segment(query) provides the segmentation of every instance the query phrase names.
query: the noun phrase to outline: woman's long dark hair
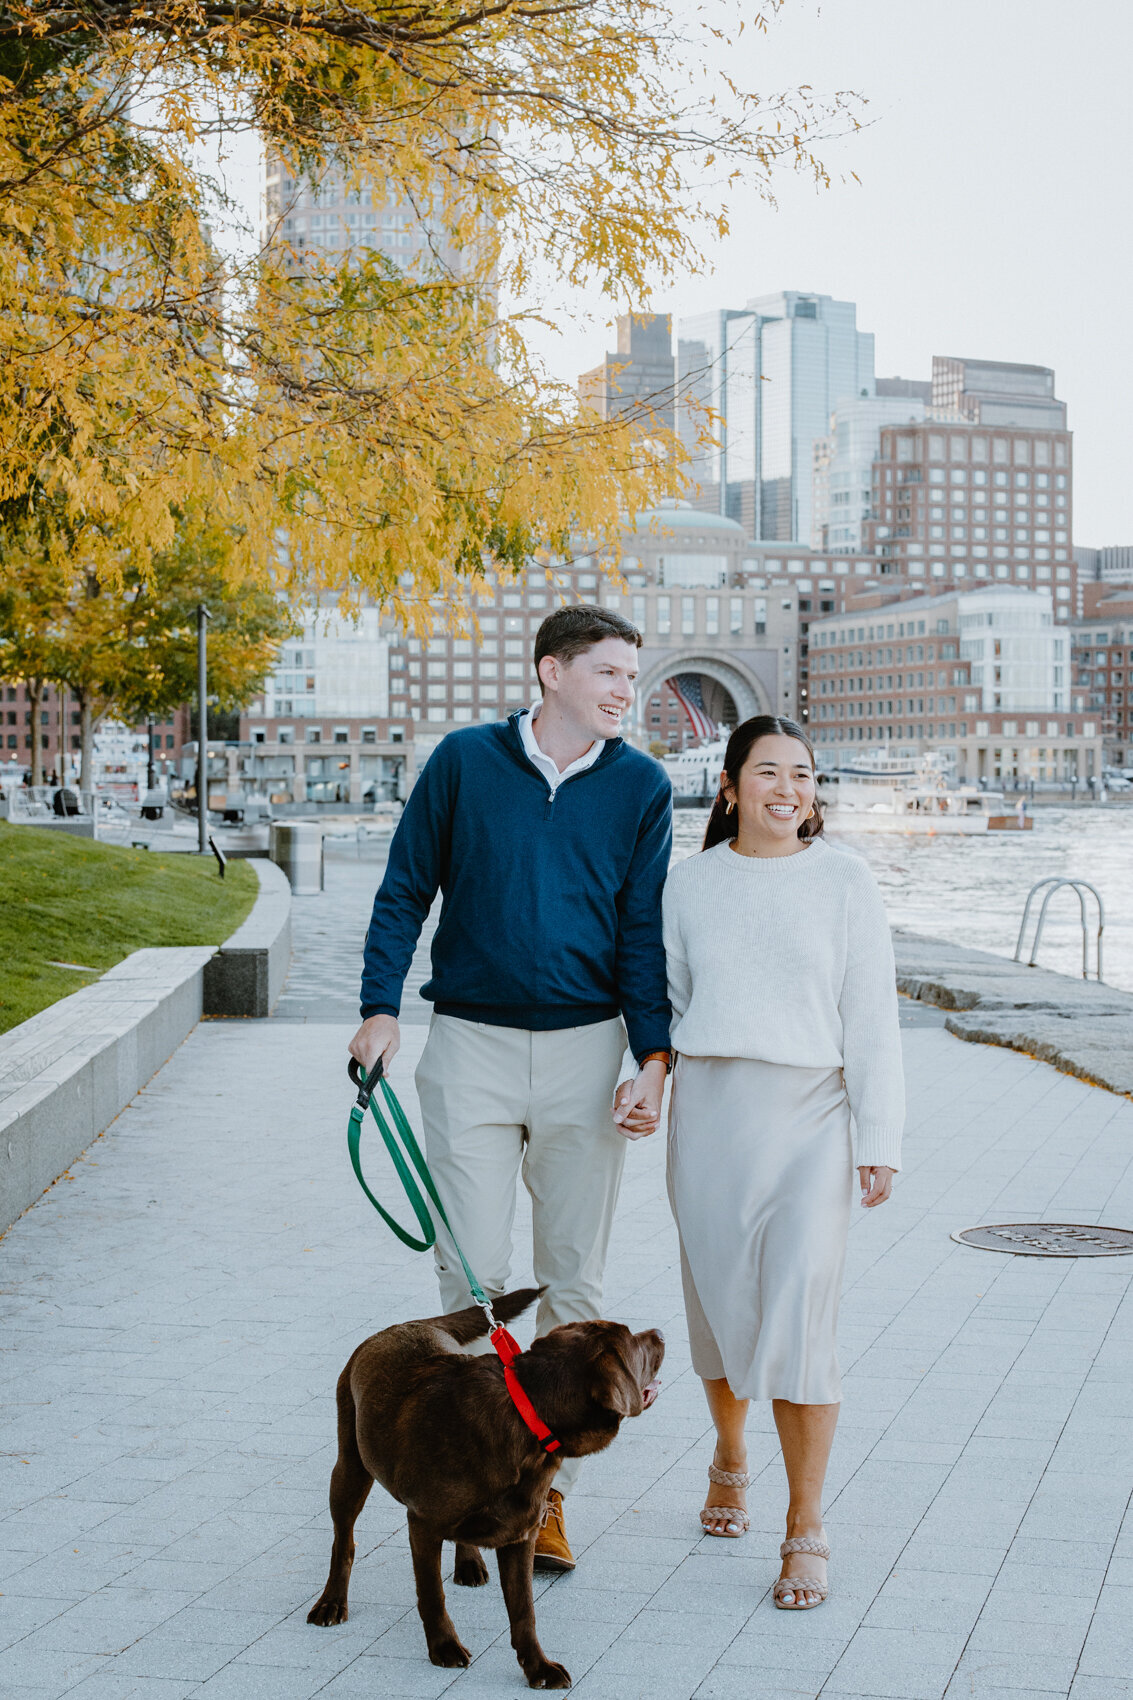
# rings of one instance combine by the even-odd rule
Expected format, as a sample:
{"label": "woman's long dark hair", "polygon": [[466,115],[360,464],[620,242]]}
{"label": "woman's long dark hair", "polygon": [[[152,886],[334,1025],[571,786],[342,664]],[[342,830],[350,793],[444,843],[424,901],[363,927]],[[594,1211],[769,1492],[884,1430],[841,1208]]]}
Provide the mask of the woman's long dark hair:
{"label": "woman's long dark hair", "polygon": [[[814,747],[801,725],[788,718],[770,715],[758,715],[740,724],[732,734],[727,744],[720,790],[715,801],[706,827],[702,848],[706,850],[723,841],[735,838],[738,828],[738,808],[729,815],[722,781],[725,775],[734,786],[754,744],[759,740],[770,735],[783,735],[799,741],[806,748],[813,769],[815,765]],[[796,834],[801,841],[807,842],[821,835],[823,831],[822,807],[816,791],[813,814],[800,824]]]}

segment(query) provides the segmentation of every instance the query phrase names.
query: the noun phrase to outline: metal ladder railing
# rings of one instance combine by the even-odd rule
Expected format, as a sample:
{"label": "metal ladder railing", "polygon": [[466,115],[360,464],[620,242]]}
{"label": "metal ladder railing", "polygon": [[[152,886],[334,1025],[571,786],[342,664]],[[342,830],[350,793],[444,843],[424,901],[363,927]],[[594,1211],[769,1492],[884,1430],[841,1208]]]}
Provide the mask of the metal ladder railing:
{"label": "metal ladder railing", "polygon": [[1102,937],[1104,929],[1104,907],[1100,894],[1092,884],[1075,877],[1049,876],[1033,885],[1027,897],[1014,955],[1015,962],[1020,962],[1032,903],[1040,889],[1047,888],[1039,910],[1028,966],[1035,966],[1038,951],[1048,907],[1052,898],[1060,888],[1069,887],[1076,893],[1079,902],[1082,934],[1082,979],[1089,980],[1089,931],[1086,894],[1090,893],[1097,905],[1097,924],[1095,942],[1096,964],[1096,981],[1102,983]]}

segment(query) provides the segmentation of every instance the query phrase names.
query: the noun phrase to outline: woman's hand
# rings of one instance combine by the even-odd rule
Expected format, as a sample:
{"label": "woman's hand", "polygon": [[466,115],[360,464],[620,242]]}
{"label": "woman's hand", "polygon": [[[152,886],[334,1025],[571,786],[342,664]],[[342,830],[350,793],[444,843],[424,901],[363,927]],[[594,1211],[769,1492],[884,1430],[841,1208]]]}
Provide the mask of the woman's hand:
{"label": "woman's hand", "polygon": [[663,1061],[647,1061],[634,1079],[623,1082],[615,1094],[613,1120],[624,1137],[635,1139],[648,1136],[655,1132],[659,1124],[666,1072]]}
{"label": "woman's hand", "polygon": [[893,1178],[896,1171],[884,1165],[860,1166],[858,1170],[861,1189],[861,1207],[870,1208],[886,1201],[891,1197]]}

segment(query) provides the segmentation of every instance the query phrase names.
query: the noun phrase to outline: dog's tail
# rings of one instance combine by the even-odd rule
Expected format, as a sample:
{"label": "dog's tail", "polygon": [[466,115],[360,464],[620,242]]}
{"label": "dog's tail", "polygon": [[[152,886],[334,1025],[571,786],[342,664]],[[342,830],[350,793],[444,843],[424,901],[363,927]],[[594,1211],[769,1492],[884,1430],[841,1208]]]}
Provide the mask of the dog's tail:
{"label": "dog's tail", "polygon": [[[428,1319],[429,1324],[463,1345],[488,1334],[488,1321],[480,1306],[472,1306],[460,1312]],[[528,1288],[493,1298],[493,1309],[498,1321],[505,1324],[521,1314],[542,1295],[544,1288]]]}

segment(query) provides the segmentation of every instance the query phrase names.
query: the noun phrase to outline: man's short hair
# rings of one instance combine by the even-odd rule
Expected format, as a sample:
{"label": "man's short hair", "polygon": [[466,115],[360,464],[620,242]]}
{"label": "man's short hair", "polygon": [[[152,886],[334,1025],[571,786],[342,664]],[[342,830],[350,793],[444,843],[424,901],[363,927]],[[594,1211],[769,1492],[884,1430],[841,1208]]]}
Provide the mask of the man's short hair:
{"label": "man's short hair", "polygon": [[536,636],[534,651],[536,673],[544,656],[553,656],[565,664],[606,639],[615,638],[641,649],[643,637],[634,625],[615,611],[591,605],[581,604],[559,608],[542,621]]}

